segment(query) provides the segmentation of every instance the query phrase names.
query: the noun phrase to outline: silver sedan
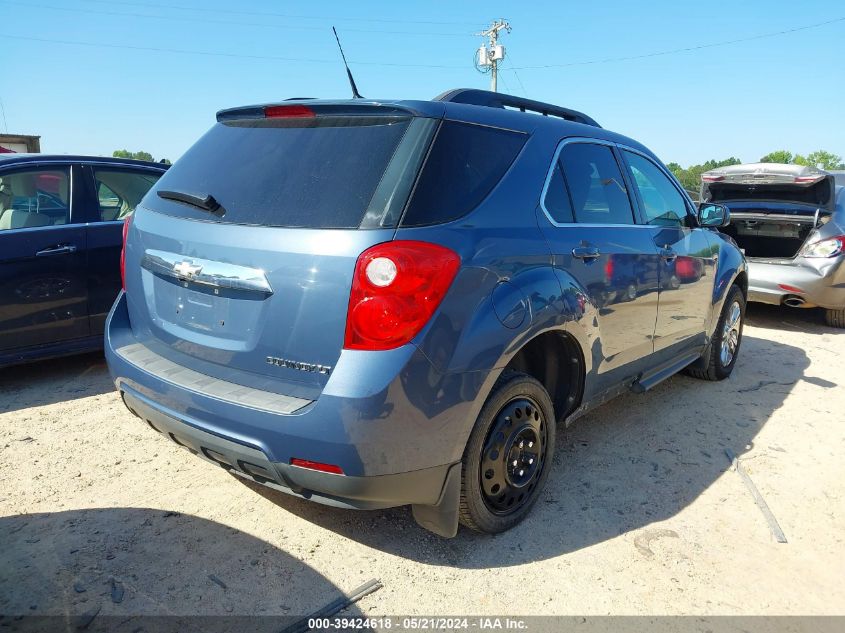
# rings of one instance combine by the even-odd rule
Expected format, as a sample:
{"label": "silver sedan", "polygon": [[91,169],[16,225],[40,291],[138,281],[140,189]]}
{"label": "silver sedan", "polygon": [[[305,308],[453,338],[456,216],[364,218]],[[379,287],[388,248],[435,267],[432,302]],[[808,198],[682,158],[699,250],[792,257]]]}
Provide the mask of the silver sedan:
{"label": "silver sedan", "polygon": [[745,254],[749,265],[749,301],[801,308],[824,308],[828,325],[845,329],[845,200],[845,174],[827,172],[811,167],[770,163],[756,163],[718,168],[702,174],[701,201],[725,204],[731,211],[731,224],[721,230],[733,238]]}

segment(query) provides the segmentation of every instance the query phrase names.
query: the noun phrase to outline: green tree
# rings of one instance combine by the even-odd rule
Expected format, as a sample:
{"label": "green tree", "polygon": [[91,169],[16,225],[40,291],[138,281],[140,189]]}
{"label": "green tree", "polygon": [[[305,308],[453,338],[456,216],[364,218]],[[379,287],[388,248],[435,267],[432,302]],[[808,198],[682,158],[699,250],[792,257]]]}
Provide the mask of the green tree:
{"label": "green tree", "polygon": [[737,157],[730,157],[730,158],[719,160],[712,159],[697,165],[692,165],[686,168],[682,168],[680,164],[674,162],[667,164],[667,168],[672,172],[684,188],[690,191],[698,191],[700,184],[700,177],[703,172],[720,167],[742,163]]}
{"label": "green tree", "polygon": [[794,164],[794,157],[792,153],[786,150],[778,150],[769,153],[762,157],[759,162],[766,163]]}
{"label": "green tree", "polygon": [[760,159],[760,162],[765,162],[811,166],[821,165],[822,169],[830,170],[833,169],[845,169],[842,157],[825,150],[820,149],[810,153],[806,157],[799,154],[794,154],[786,150],[779,150],[771,152]]}
{"label": "green tree", "polygon": [[140,151],[132,152],[125,149],[115,150],[113,153],[113,157],[124,158],[148,161],[153,163],[153,156],[149,153],[145,151]]}
{"label": "green tree", "polygon": [[840,170],[845,168],[842,157],[834,154],[825,150],[817,150],[807,155],[806,159],[806,163],[813,166],[820,165],[826,170]]}

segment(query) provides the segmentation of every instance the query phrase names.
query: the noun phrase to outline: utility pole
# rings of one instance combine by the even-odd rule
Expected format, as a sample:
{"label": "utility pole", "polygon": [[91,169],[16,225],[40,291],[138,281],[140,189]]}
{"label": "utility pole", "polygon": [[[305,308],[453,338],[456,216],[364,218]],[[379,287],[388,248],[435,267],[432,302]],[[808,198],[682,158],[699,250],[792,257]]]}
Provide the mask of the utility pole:
{"label": "utility pole", "polygon": [[511,27],[506,20],[500,19],[492,22],[489,28],[478,34],[489,39],[489,47],[483,43],[478,50],[476,66],[480,72],[487,72],[488,68],[491,73],[491,91],[497,92],[497,84],[498,62],[503,60],[505,56],[505,46],[498,44],[498,39],[499,31],[506,30],[509,34]]}

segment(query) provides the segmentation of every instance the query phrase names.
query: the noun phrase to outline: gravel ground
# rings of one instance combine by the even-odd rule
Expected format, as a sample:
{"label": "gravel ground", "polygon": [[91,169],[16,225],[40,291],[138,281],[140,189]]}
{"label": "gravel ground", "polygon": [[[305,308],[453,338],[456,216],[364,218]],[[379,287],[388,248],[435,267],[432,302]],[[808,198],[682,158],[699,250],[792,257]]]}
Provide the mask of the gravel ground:
{"label": "gravel ground", "polygon": [[[78,357],[0,371],[0,614],[103,614],[129,617],[146,614],[307,614],[371,578],[380,578],[385,587],[359,602],[354,612],[367,615],[636,614],[845,614],[845,442],[844,335],[824,325],[818,313],[751,306],[738,366],[730,380],[709,384],[678,375],[644,395],[623,395],[559,433],[554,466],[543,496],[526,522],[505,534],[490,538],[462,529],[455,539],[443,540],[416,526],[407,508],[358,513],[324,507],[245,483],[194,457],[152,431],[125,410],[111,384],[101,355]],[[779,544],[739,475],[728,467],[726,448],[737,453],[789,540]]]}

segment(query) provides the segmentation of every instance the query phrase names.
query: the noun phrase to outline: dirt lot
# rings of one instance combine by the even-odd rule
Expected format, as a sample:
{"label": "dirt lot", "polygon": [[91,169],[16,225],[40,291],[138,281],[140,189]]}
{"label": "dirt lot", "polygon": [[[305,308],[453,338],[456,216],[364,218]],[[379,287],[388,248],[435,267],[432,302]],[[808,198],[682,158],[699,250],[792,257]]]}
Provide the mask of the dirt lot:
{"label": "dirt lot", "polygon": [[[643,396],[628,395],[606,405],[559,434],[555,464],[543,497],[528,520],[503,536],[485,537],[461,529],[457,538],[445,541],[415,526],[408,509],[357,513],[324,507],[251,486],[194,457],[150,430],[125,410],[113,390],[102,357],[89,356],[0,371],[0,613],[9,614],[152,614],[307,614],[372,577],[381,579],[385,587],[357,603],[357,614],[845,614],[845,376],[845,335],[823,325],[818,314],[753,306],[750,311],[738,367],[730,380],[713,385],[678,375]],[[737,453],[789,540],[779,545],[739,474],[731,470],[724,449]]]}

